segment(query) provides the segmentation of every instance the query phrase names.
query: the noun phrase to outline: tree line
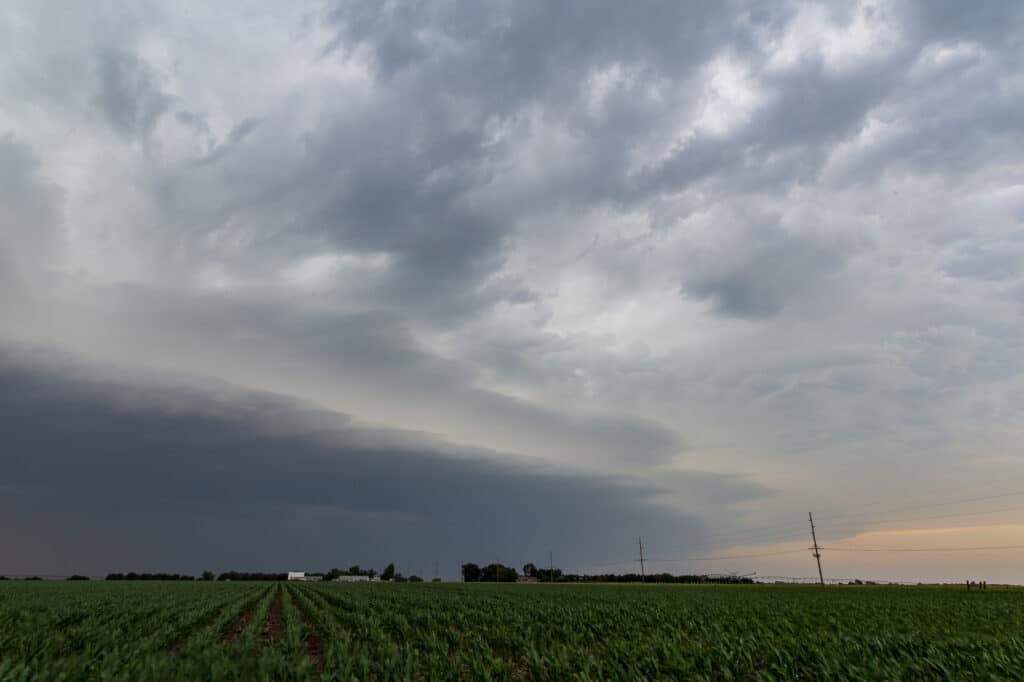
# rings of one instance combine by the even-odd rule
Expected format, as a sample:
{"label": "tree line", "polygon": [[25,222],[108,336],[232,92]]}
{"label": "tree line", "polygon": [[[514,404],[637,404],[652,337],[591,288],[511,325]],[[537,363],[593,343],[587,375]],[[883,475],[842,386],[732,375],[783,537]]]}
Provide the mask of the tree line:
{"label": "tree line", "polygon": [[[531,563],[527,563],[522,568],[522,576],[544,582],[576,583],[597,582],[626,583],[642,582],[653,583],[682,583],[691,584],[704,583],[727,584],[750,584],[754,582],[751,578],[742,576],[673,575],[669,573],[661,573],[642,576],[636,573],[618,574],[565,574],[562,570],[555,568],[542,569]],[[461,566],[463,582],[516,582],[520,575],[516,568],[497,563],[493,563],[483,566],[473,563],[466,563]]]}
{"label": "tree line", "polygon": [[[174,581],[283,581],[287,580],[287,572],[253,572],[227,571],[216,575],[210,571],[205,571],[197,578],[191,575],[172,573],[111,573],[106,576],[106,580],[151,580]],[[315,577],[329,581],[341,576],[366,576],[373,579],[379,573],[373,569],[364,569],[357,564],[346,569],[334,568],[322,573],[306,573],[310,577]],[[380,580],[398,582],[423,582],[422,578],[416,575],[405,576],[396,571],[394,563],[390,563],[380,574]],[[74,576],[69,579],[89,579],[82,576]]]}
{"label": "tree line", "polygon": [[142,573],[130,572],[128,573],[112,573],[107,575],[105,579],[109,581],[126,580],[147,580],[170,581],[192,581],[196,579],[194,576],[174,573]]}

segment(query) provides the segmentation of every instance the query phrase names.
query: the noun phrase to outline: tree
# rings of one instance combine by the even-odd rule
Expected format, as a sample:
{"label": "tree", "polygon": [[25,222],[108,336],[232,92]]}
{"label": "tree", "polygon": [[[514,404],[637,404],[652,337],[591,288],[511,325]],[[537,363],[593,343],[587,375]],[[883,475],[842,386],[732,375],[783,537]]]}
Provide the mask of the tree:
{"label": "tree", "polygon": [[515,582],[518,577],[518,573],[514,568],[497,563],[493,563],[481,568],[480,580],[484,582]]}
{"label": "tree", "polygon": [[423,582],[423,579],[419,576],[415,575],[411,575],[407,580],[411,583],[416,583]]}
{"label": "tree", "polygon": [[353,576],[362,575],[361,567],[357,564],[352,566],[348,570],[348,574]]}
{"label": "tree", "polygon": [[464,582],[475,582],[480,580],[481,574],[480,567],[474,563],[467,563],[462,565],[461,570]]}
{"label": "tree", "polygon": [[522,568],[523,575],[529,577],[537,577],[537,567],[532,563],[526,563]]}
{"label": "tree", "polygon": [[201,580],[206,581],[212,581],[216,578],[213,572],[208,570],[204,570],[201,575]]}
{"label": "tree", "polygon": [[553,571],[548,569],[537,569],[536,576],[542,581],[547,582],[556,581],[563,576],[562,569],[554,568]]}
{"label": "tree", "polygon": [[394,579],[395,573],[395,567],[393,563],[389,563],[381,575],[381,579],[385,581],[389,581]]}

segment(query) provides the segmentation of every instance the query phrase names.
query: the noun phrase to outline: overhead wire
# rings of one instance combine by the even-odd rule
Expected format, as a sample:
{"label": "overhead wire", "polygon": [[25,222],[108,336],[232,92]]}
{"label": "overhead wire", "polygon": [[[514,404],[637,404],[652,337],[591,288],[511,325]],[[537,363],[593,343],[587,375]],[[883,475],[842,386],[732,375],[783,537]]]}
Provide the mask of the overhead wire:
{"label": "overhead wire", "polygon": [[[990,510],[967,511],[943,514],[891,519],[869,519],[862,521],[850,520],[859,517],[951,506],[1024,496],[1024,491],[1018,491],[957,499],[925,504],[904,506],[878,511],[853,512],[837,517],[824,517],[819,520],[819,530],[828,533],[837,528],[846,528],[978,516],[1024,511],[1020,506]],[[834,540],[830,546],[818,547],[823,551],[852,552],[922,552],[997,551],[1024,550],[1024,545],[1008,545],[946,548],[938,547],[913,548],[905,547],[873,547],[841,546],[842,540]],[[747,545],[763,545],[804,538],[807,532],[771,536],[755,535],[769,529],[781,532],[805,527],[801,525],[765,526],[758,529],[747,529],[734,533],[714,534],[702,537],[704,541],[729,537],[745,536],[744,540],[735,540],[731,546]],[[650,558],[645,562],[655,564],[718,561],[727,561],[805,553],[813,548],[707,556],[689,556],[685,554],[667,558]],[[638,559],[586,565],[591,568],[625,566],[638,563]]]}
{"label": "overhead wire", "polygon": [[[1024,490],[997,494],[971,497],[932,503],[903,506],[881,510],[854,511],[832,516],[815,516],[820,524],[827,524],[831,527],[847,527],[859,524],[861,518],[915,510],[959,505],[982,501],[1024,496]],[[715,532],[701,537],[705,541],[732,541],[732,545],[755,544],[764,544],[802,537],[807,533],[795,533],[806,528],[804,523],[798,524],[776,524],[744,528],[723,532]],[[915,520],[928,520],[936,518],[951,518],[961,515],[979,515],[995,513],[1002,511],[1016,511],[1016,509],[974,512],[965,512],[956,514],[925,517],[915,517],[910,519],[866,520],[865,524],[896,523]],[[783,536],[775,535],[778,533],[788,533]],[[763,537],[767,533],[773,537]]]}
{"label": "overhead wire", "polygon": [[906,511],[915,511],[920,509],[924,509],[957,505],[990,500],[1024,496],[1024,491],[1006,493],[975,497],[956,500],[949,500],[942,502],[892,508],[879,511],[872,511],[850,512],[837,517],[821,516],[819,521],[824,522],[847,519],[854,517],[859,517],[867,515],[899,513]]}
{"label": "overhead wire", "polygon": [[897,548],[848,547],[820,547],[819,549],[823,551],[854,552],[947,552],[970,551],[992,551],[1015,550],[1024,550],[1024,545],[1004,545],[1000,546],[958,547]]}

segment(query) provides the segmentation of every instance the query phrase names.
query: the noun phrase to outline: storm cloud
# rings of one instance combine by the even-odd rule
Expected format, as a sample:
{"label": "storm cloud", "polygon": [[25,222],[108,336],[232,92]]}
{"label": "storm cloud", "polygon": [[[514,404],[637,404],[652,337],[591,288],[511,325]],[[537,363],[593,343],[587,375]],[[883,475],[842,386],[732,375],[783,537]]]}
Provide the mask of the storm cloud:
{"label": "storm cloud", "polygon": [[[578,567],[618,558],[635,528],[642,527],[678,545],[700,542],[703,524],[649,498],[660,491],[648,484],[591,476],[569,475],[521,458],[449,445],[427,435],[353,424],[346,415],[326,412],[279,396],[248,393],[222,384],[191,388],[169,380],[140,383],[95,376],[64,358],[7,352],[0,359],[0,420],[5,439],[0,465],[4,473],[4,546],[43,542],[47,548],[43,557],[17,551],[5,555],[5,572],[40,572],[40,561],[51,562],[49,570],[107,570],[116,565],[141,570],[246,567],[278,571],[278,566],[379,565],[392,561],[423,575],[437,563],[453,577],[461,560],[538,558],[557,546],[561,560]],[[747,495],[766,492],[730,478],[695,474],[701,488]],[[266,543],[251,545],[265,531]]]}
{"label": "storm cloud", "polygon": [[[472,2],[149,3],[68,8],[65,3],[16,1],[0,11],[0,337],[5,351],[3,488],[27,514],[6,515],[3,527],[25,565],[41,571],[77,554],[97,565],[141,532],[142,510],[179,543],[143,538],[110,562],[197,570],[175,552],[191,537],[210,563],[277,568],[282,553],[315,562],[335,555],[299,541],[336,522],[366,559],[531,554],[561,542],[579,563],[603,560],[643,532],[680,551],[727,550],[747,530],[803,523],[810,508],[839,520],[908,496],[927,503],[999,488],[1024,475],[1017,453],[1024,409],[1023,62],[1024,10],[1015,2],[702,3]],[[97,528],[94,554],[75,544],[71,528]],[[213,399],[210,385],[233,387]]]}

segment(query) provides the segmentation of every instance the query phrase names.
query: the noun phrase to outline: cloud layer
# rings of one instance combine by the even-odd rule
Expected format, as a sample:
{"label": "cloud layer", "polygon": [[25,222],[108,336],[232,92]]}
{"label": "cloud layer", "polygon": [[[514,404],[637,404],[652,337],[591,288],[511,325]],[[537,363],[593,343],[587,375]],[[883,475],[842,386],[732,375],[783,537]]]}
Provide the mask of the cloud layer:
{"label": "cloud layer", "polygon": [[[487,489],[498,518],[513,518],[534,466],[584,514],[641,521],[640,510],[658,509],[650,524],[663,528],[674,513],[713,539],[760,523],[799,524],[809,507],[840,515],[909,495],[932,501],[1020,479],[1024,265],[1024,138],[1021,122],[1024,16],[1018,3],[759,3],[657,3],[641,8],[609,2],[351,3],[147,3],[72,9],[56,2],[13,2],[0,18],[0,342],[56,352],[65,370],[93,366],[127,379],[106,391],[82,393],[72,411],[98,410],[119,429],[155,430],[144,463],[107,483],[126,492],[150,472],[181,471],[174,458],[225,457],[220,438],[258,438],[263,452],[295,446],[295,472],[322,458],[316,447],[259,436],[259,412],[221,422],[200,408],[188,417],[195,453],[139,414],[111,417],[104,408],[130,385],[224,381],[247,393],[286,396],[363,428],[422,434],[420,443],[392,454],[420,476],[465,476]],[[335,468],[289,479],[287,458],[253,461],[254,470],[291,486],[263,499],[289,535],[277,508],[304,496],[318,501]],[[223,479],[181,481],[246,539],[245,522],[224,512],[237,501]],[[33,458],[112,457],[91,430],[75,456],[57,441],[32,446]],[[583,562],[643,531],[624,522],[575,550]],[[264,566],[273,562],[240,539],[236,556]],[[698,477],[724,482],[720,496],[701,495]],[[433,450],[437,442],[460,450],[458,468]],[[385,486],[386,472],[366,469],[368,491]],[[29,521],[6,529],[16,537],[39,535]],[[466,542],[470,552],[493,551],[482,538]],[[87,474],[69,465],[62,487]]]}

